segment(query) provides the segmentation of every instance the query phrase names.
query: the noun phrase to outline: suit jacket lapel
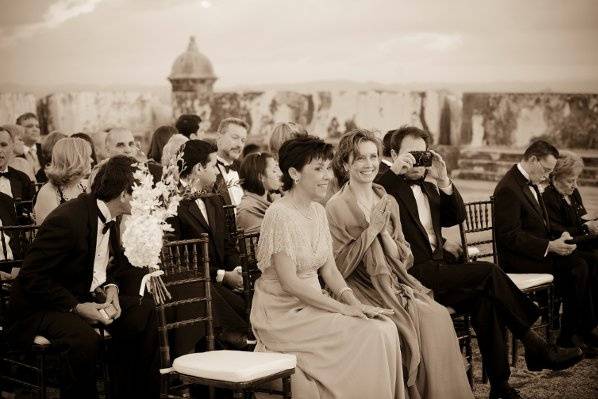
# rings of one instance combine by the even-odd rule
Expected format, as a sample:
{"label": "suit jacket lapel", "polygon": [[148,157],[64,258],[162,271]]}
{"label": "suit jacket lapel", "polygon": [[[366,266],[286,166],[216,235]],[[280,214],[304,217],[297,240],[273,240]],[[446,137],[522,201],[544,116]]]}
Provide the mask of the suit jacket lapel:
{"label": "suit jacket lapel", "polygon": [[531,192],[531,189],[526,179],[517,168],[516,164],[512,170],[514,174],[516,181],[520,187],[524,195],[530,203],[534,209],[543,220],[545,220],[544,214],[541,207],[539,203],[540,199],[536,200]]}
{"label": "suit jacket lapel", "polygon": [[431,217],[433,226],[437,241],[437,249],[443,247],[442,236],[442,232],[440,224],[440,195],[436,186],[432,183],[424,182],[422,189],[426,195],[428,199]]}
{"label": "suit jacket lapel", "polygon": [[212,231],[209,225],[205,219],[196,202],[191,200],[188,200],[186,204],[190,213],[211,236]]}
{"label": "suit jacket lapel", "polygon": [[11,190],[12,195],[13,199],[23,199],[22,195],[23,193],[23,189],[21,180],[16,178],[16,174],[13,172],[16,170],[11,167],[8,167],[8,172],[10,173],[9,178]]}

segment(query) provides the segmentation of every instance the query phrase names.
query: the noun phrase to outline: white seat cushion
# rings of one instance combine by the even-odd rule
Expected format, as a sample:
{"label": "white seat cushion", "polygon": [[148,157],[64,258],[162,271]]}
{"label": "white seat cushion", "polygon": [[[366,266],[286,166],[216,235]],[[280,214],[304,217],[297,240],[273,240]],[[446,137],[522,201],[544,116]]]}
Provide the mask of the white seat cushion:
{"label": "white seat cushion", "polygon": [[296,356],[288,354],[221,350],[190,354],[181,356],[175,359],[173,363],[173,369],[178,373],[202,378],[232,382],[246,382],[265,377],[287,370],[294,369],[296,365]]}
{"label": "white seat cushion", "polygon": [[42,346],[50,345],[50,341],[46,338],[44,336],[36,335],[33,340],[34,344]]}
{"label": "white seat cushion", "polygon": [[548,274],[540,273],[536,274],[520,273],[507,273],[508,276],[520,290],[524,290],[553,282],[554,278],[552,274]]}

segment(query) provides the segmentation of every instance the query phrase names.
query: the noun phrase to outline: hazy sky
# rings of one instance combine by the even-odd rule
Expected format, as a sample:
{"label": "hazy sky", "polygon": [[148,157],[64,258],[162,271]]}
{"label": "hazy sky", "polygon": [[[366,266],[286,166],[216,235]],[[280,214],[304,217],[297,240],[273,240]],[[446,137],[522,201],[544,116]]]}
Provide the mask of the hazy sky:
{"label": "hazy sky", "polygon": [[33,85],[78,84],[131,84],[164,85],[173,61],[186,48],[190,34],[196,36],[200,50],[210,58],[219,77],[217,88],[233,85],[345,79],[391,83],[412,82],[457,82],[598,80],[598,0],[440,0],[436,1],[406,0],[0,0],[0,81]]}

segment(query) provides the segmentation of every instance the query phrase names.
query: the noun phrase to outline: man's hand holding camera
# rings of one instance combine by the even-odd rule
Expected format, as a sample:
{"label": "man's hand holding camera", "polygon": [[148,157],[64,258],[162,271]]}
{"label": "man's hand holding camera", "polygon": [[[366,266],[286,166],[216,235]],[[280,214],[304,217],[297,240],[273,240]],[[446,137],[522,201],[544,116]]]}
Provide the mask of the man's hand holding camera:
{"label": "man's hand holding camera", "polygon": [[409,151],[404,153],[398,154],[396,158],[394,159],[393,164],[390,168],[392,172],[393,172],[397,175],[403,175],[408,171],[413,168],[416,162],[415,158]]}
{"label": "man's hand holding camera", "polygon": [[436,180],[438,188],[447,188],[451,184],[447,169],[446,164],[441,155],[436,152],[432,150],[428,150],[432,155],[432,164],[429,170],[428,175]]}

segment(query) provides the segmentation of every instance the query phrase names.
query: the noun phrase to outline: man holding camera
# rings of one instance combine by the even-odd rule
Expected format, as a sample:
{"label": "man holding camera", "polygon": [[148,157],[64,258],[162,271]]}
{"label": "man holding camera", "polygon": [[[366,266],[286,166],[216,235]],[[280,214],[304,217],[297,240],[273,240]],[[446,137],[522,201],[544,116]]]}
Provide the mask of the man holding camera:
{"label": "man holding camera", "polygon": [[449,178],[445,162],[439,154],[428,149],[431,138],[428,132],[415,127],[402,127],[393,134],[391,142],[391,154],[394,164],[376,180],[399,202],[401,221],[405,238],[410,244],[415,263],[408,271],[434,292],[436,301],[457,311],[470,313],[491,385],[490,398],[521,398],[518,392],[508,384],[510,372],[504,326],[524,343],[528,368],[533,370],[566,368],[580,360],[581,354],[577,348],[567,349],[551,347],[530,328],[539,316],[539,310],[512,282],[496,265],[486,262],[475,262],[463,263],[460,259],[462,250],[458,244],[446,241],[441,234],[441,228],[455,226],[464,220],[466,213],[463,201],[458,191]]}

